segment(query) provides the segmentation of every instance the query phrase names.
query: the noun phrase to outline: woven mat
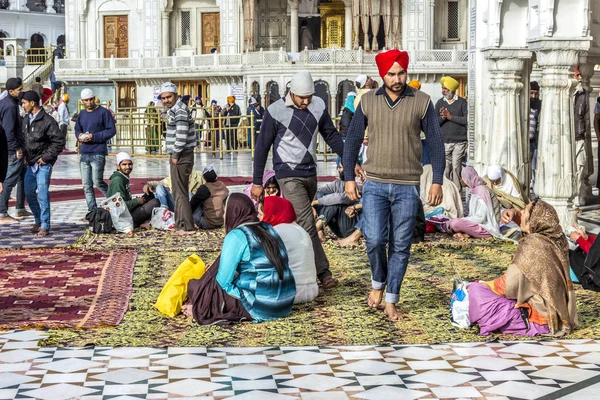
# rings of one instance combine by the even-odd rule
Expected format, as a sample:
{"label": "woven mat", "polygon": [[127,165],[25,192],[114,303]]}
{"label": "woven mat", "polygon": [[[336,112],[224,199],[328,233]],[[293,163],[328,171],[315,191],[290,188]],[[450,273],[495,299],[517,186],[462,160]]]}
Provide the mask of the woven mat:
{"label": "woven mat", "polygon": [[[197,248],[221,248],[216,242],[222,238],[222,231],[201,232],[190,237],[168,237],[159,232],[153,240],[152,232],[143,237],[144,245],[138,249],[130,308],[120,324],[114,328],[86,330],[51,330],[49,338],[41,344],[48,346],[83,346],[91,343],[100,346],[212,346],[280,346],[404,344],[460,342],[470,342],[486,340],[528,340],[523,337],[501,335],[485,337],[479,336],[477,328],[464,330],[453,327],[449,320],[450,295],[456,267],[464,279],[491,279],[500,276],[508,266],[516,246],[498,240],[479,240],[457,241],[446,235],[428,236],[426,243],[413,246],[409,267],[401,291],[400,307],[404,317],[402,321],[395,323],[388,321],[381,310],[372,310],[367,306],[366,301],[370,286],[370,272],[364,246],[353,248],[338,248],[330,241],[324,246],[333,273],[341,282],[339,287],[322,293],[313,303],[294,306],[291,317],[266,323],[245,323],[232,326],[201,326],[182,315],[170,319],[160,314],[153,305],[162,287],[173,271],[192,251],[186,250],[192,239]],[[580,327],[568,339],[600,337],[600,320],[597,316],[600,305],[600,293],[584,291],[578,285],[577,293]],[[197,251],[206,263],[211,263],[218,255],[218,251]],[[120,241],[113,241],[110,246],[117,247]],[[97,244],[109,244],[98,239]]]}
{"label": "woven mat", "polygon": [[86,252],[79,250],[49,249],[45,250],[0,251],[0,329],[10,329],[30,327],[45,328],[86,328],[118,325],[127,309],[132,289],[132,276],[137,252],[129,250],[104,252]]}
{"label": "woven mat", "polygon": [[8,225],[0,225],[0,249],[40,248],[53,248],[70,246],[76,242],[79,237],[85,233],[86,226],[73,224],[58,224],[52,225],[48,236],[42,237],[36,236],[30,232],[32,225],[27,224],[10,224]]}

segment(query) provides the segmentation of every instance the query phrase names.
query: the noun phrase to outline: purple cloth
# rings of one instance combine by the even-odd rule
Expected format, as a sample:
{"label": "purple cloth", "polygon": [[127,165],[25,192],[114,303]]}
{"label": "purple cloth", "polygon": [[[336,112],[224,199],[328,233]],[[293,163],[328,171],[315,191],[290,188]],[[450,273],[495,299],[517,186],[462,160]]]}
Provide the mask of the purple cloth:
{"label": "purple cloth", "polygon": [[464,182],[469,188],[471,193],[476,195],[483,200],[490,210],[494,210],[493,204],[491,198],[489,190],[487,189],[485,181],[481,178],[473,167],[464,167],[461,173],[461,177]]}
{"label": "purple cloth", "polygon": [[464,233],[474,238],[488,238],[493,236],[479,224],[463,218],[454,218],[446,223],[446,228],[449,233]]}
{"label": "purple cloth", "polygon": [[469,301],[469,319],[472,324],[478,324],[480,327],[480,334],[486,336],[493,332],[497,332],[505,334],[512,334],[528,336],[533,336],[550,333],[547,325],[540,325],[530,322],[530,327],[527,331],[525,323],[522,318],[520,310],[515,308],[516,301],[512,300],[496,295],[488,286],[477,283],[473,283],[468,287]]}

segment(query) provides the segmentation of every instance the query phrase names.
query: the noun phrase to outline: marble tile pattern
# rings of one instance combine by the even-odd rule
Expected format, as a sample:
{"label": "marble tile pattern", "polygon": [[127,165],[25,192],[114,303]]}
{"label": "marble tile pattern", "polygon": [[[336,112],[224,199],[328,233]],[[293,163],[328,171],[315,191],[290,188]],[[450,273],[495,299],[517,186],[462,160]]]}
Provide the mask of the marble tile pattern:
{"label": "marble tile pattern", "polygon": [[70,348],[39,348],[37,342],[46,334],[42,331],[0,331],[0,399],[88,400],[131,399],[243,399],[272,400],[299,399],[327,400],[348,399],[539,399],[597,399],[600,386],[600,340],[557,341],[506,343],[463,343],[420,346],[387,346],[216,348],[192,347],[154,348],[116,348],[102,347]]}

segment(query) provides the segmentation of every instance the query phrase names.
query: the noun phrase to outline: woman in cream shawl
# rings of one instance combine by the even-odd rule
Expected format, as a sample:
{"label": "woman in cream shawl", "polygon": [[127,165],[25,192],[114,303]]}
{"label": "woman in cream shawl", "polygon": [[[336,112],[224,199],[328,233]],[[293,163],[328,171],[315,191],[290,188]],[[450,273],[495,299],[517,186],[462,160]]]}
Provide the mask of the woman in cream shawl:
{"label": "woman in cream shawl", "polygon": [[519,244],[515,255],[506,273],[494,281],[482,283],[474,283],[469,286],[469,313],[470,321],[479,325],[481,334],[486,335],[495,331],[502,333],[532,336],[549,333],[555,336],[570,334],[578,325],[575,295],[569,272],[568,245],[561,228],[555,209],[543,201],[539,200],[528,204],[523,213],[518,215],[514,222],[520,222],[522,231],[526,234]]}
{"label": "woman in cream shawl", "polygon": [[433,207],[428,204],[428,194],[433,182],[433,177],[432,166],[429,164],[423,166],[423,172],[420,181],[420,194],[424,209],[425,218],[441,213],[440,212],[451,218],[459,218],[463,217],[463,206],[461,196],[459,190],[452,181],[445,177],[444,177],[442,186],[443,196],[443,200],[440,205]]}

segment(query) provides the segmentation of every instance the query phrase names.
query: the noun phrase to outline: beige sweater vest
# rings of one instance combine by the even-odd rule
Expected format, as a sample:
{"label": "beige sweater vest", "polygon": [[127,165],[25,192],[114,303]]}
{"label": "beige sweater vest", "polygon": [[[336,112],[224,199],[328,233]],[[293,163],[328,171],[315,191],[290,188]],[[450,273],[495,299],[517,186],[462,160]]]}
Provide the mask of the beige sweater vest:
{"label": "beige sweater vest", "polygon": [[388,104],[385,95],[376,95],[376,89],[362,95],[360,104],[364,115],[368,118],[369,142],[367,153],[367,160],[363,166],[369,180],[385,183],[408,185],[419,185],[422,172],[421,159],[422,146],[420,137],[421,129],[421,123],[430,102],[430,97],[423,92],[414,89],[412,97],[408,95],[398,101],[392,109]]}

